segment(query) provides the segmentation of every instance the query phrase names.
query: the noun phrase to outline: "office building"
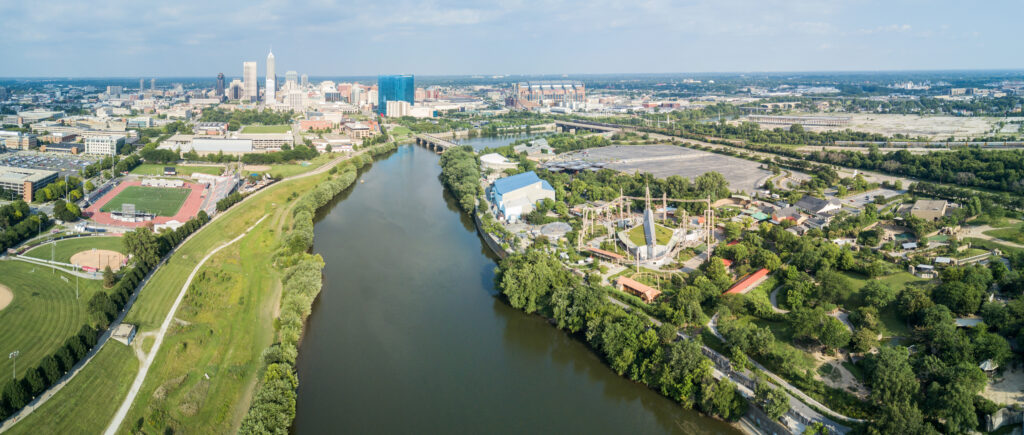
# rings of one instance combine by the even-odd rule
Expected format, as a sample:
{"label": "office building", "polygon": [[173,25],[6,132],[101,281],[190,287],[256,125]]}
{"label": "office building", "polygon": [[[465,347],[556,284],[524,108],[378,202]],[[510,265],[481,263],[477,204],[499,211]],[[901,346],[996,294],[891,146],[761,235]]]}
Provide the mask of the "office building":
{"label": "office building", "polygon": [[243,99],[250,101],[258,101],[257,62],[250,61],[248,62],[243,62],[243,78],[242,78],[244,90]]}
{"label": "office building", "polygon": [[386,109],[385,113],[387,117],[397,117],[410,116],[411,106],[408,102],[404,101],[387,101],[386,105]]}
{"label": "office building", "polygon": [[85,153],[88,154],[110,156],[116,155],[120,146],[124,144],[125,140],[125,136],[121,135],[107,135],[103,136],[87,136],[85,139]]}
{"label": "office building", "polygon": [[144,79],[142,78],[140,78],[139,85],[139,92],[141,93],[144,89]]}
{"label": "office building", "polygon": [[117,98],[120,97],[123,91],[123,87],[121,86],[107,86],[106,89],[106,93],[109,97],[113,98]]}
{"label": "office building", "polygon": [[276,79],[275,58],[271,50],[267,57],[266,64],[266,86],[265,101],[270,102],[276,101]]}
{"label": "office building", "polygon": [[37,135],[19,132],[9,131],[0,131],[0,142],[7,149],[12,149],[28,150],[37,146],[38,142]]}
{"label": "office building", "polygon": [[257,133],[247,134],[243,133],[234,135],[233,139],[241,139],[251,141],[253,151],[279,151],[283,145],[293,146],[294,138],[290,131],[289,133]]}
{"label": "office building", "polygon": [[410,105],[414,104],[414,97],[415,89],[413,75],[381,75],[378,79],[378,84],[377,109],[379,114],[386,115],[387,101],[407,101]]}
{"label": "office building", "polygon": [[151,90],[155,90],[156,88],[156,80],[155,78],[151,78],[150,83],[150,88]]}
{"label": "office building", "polygon": [[223,73],[218,73],[217,78],[215,90],[216,91],[215,95],[222,98],[225,94],[225,77]]}
{"label": "office building", "polygon": [[230,84],[227,90],[227,98],[230,100],[241,100],[244,96],[245,92],[244,89],[244,85],[241,80],[237,79],[233,79]]}
{"label": "office building", "polygon": [[287,89],[293,89],[298,87],[298,76],[296,71],[287,71],[285,76],[286,80],[285,85]]}
{"label": "office building", "polygon": [[0,188],[8,192],[12,192],[20,196],[26,202],[32,202],[35,192],[57,179],[58,173],[54,171],[31,169],[6,166],[0,166]]}
{"label": "office building", "polygon": [[84,145],[76,143],[63,142],[65,143],[56,143],[40,145],[39,151],[50,153],[67,154],[76,155],[81,154],[84,150]]}
{"label": "office building", "polygon": [[309,83],[308,75],[306,74],[302,74],[300,79],[300,83],[303,88],[308,87]]}
{"label": "office building", "polygon": [[0,101],[3,101],[8,99],[10,95],[8,89],[5,87],[0,87]]}

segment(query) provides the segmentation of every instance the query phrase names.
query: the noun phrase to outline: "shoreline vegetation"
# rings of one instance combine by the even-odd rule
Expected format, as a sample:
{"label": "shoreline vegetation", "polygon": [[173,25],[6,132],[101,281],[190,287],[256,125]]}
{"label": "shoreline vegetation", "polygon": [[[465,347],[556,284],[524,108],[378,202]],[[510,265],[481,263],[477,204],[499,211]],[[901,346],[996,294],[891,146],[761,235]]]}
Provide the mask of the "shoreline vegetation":
{"label": "shoreline vegetation", "polygon": [[325,265],[321,255],[309,253],[313,245],[315,213],[343,191],[353,185],[361,168],[373,162],[374,158],[396,149],[394,141],[368,148],[367,153],[346,161],[331,169],[328,179],[298,199],[292,211],[293,221],[292,227],[281,235],[281,244],[274,256],[274,266],[284,271],[280,313],[276,320],[277,340],[263,352],[263,365],[258,386],[246,415],[242,421],[238,433],[288,433],[295,416],[298,381],[295,369],[295,364],[305,322],[311,312],[312,304],[323,287],[322,272]]}

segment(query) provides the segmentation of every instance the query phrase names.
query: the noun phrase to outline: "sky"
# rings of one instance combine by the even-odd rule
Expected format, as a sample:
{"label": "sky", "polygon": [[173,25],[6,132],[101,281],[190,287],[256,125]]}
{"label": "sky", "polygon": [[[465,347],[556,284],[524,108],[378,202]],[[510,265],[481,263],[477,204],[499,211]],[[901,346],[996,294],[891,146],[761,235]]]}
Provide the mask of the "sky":
{"label": "sky", "polygon": [[421,75],[506,74],[660,73],[989,69],[1023,69],[1019,31],[1024,4],[1021,0],[952,1],[946,0],[620,0],[511,0],[503,1],[309,0],[298,2],[275,0],[179,0],[155,2],[132,0],[48,0],[40,2],[1,1],[0,11],[0,77],[148,77],[241,76],[242,61],[259,61],[259,75],[264,76],[266,53],[273,48],[279,76],[291,69],[312,76],[341,76],[409,73]]}

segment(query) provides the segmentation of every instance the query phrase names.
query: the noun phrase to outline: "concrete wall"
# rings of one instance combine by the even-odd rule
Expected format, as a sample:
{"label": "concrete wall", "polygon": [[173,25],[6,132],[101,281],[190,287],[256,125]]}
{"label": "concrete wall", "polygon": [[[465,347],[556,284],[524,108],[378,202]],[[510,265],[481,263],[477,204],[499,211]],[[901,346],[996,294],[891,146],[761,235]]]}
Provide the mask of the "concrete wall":
{"label": "concrete wall", "polygon": [[478,214],[474,211],[473,216],[474,222],[478,232],[484,240],[486,245],[500,258],[504,259],[509,255],[499,243],[488,233],[483,230],[481,221]]}
{"label": "concrete wall", "polygon": [[991,415],[985,417],[986,432],[991,432],[1005,425],[1021,425],[1024,421],[1024,411],[1014,411],[1007,408],[1002,408]]}

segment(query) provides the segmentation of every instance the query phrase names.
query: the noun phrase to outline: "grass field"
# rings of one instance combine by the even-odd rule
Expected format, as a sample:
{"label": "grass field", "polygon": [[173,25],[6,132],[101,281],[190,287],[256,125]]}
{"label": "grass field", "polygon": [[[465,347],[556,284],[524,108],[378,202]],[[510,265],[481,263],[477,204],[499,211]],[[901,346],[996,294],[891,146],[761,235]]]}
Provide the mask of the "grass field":
{"label": "grass field", "polygon": [[[655,235],[658,245],[667,245],[672,235],[672,230],[659,224],[655,224]],[[630,230],[628,234],[631,241],[638,246],[646,246],[646,240],[643,226],[641,225]]]}
{"label": "grass field", "polygon": [[1010,227],[986,231],[983,234],[1000,239],[1020,244],[1024,244],[1024,224],[1019,224]]}
{"label": "grass field", "polygon": [[962,241],[971,243],[971,246],[986,249],[999,249],[1005,254],[1016,252],[1024,249],[1014,247],[988,240],[976,238],[966,238]]}
{"label": "grass field", "polygon": [[[20,351],[17,361],[19,377],[24,376],[27,368],[33,368],[44,358],[57,350],[67,338],[77,333],[88,319],[86,304],[90,297],[101,289],[100,281],[79,279],[79,299],[75,300],[75,278],[59,271],[55,273],[53,269],[20,261],[0,261],[0,283],[8,287],[14,294],[14,299],[6,308],[0,311],[0,352]],[[0,361],[0,373],[12,374],[12,360],[3,357]],[[68,277],[70,282],[64,282],[60,276]]]}
{"label": "grass field", "polygon": [[102,212],[120,211],[124,203],[134,204],[137,211],[144,211],[167,217],[174,216],[178,211],[191,192],[191,189],[136,186],[129,186],[100,208]]}
{"label": "grass field", "polygon": [[164,176],[164,167],[172,167],[176,168],[177,175],[182,176],[188,176],[194,173],[203,173],[213,175],[220,175],[224,168],[220,166],[196,166],[174,165],[146,164],[141,164],[131,171],[131,174],[141,175]]}
{"label": "grass field", "polygon": [[[12,428],[9,433],[14,434],[63,433],[101,433],[106,427],[130,386],[139,366],[138,360],[130,348],[117,341],[109,340],[89,364],[84,367],[60,392]],[[89,412],[80,412],[88,407]]]}
{"label": "grass field", "polygon": [[291,125],[250,125],[243,128],[242,133],[288,133],[291,129]]}
{"label": "grass field", "polygon": [[[887,337],[906,336],[912,333],[905,323],[898,315],[895,303],[894,303],[879,311],[879,317],[886,330],[881,332]],[[881,282],[888,285],[899,292],[909,285],[917,285],[926,284],[928,280],[916,277],[908,272],[900,272],[879,278]],[[868,283],[868,278],[862,275],[850,272],[843,273],[850,281],[854,290],[850,301],[844,305],[849,311],[864,305],[859,290]]]}
{"label": "grass field", "polygon": [[[239,207],[234,207],[179,248],[142,290],[126,321],[138,325],[140,332],[151,331],[159,327],[190,272],[207,252],[235,237],[265,215],[270,215],[262,225],[240,241],[211,258],[202,270],[208,272],[201,297],[196,291],[188,294],[176,316],[193,324],[170,330],[131,410],[120,429],[122,433],[133,432],[141,416],[146,433],[177,431],[225,433],[236,431],[246,411],[255,386],[262,352],[273,339],[273,317],[281,291],[276,269],[268,268],[276,238],[291,221],[291,193],[308,191],[325,178],[325,174],[270,186]],[[64,388],[44,406],[45,413],[34,414],[32,418],[51,418],[49,409],[60,414],[61,422],[50,422],[57,428],[82,420],[85,433],[95,433],[102,430],[124,398],[137,369],[137,359],[129,352],[108,352],[106,346],[99,356],[109,353],[109,360],[94,360],[74,380],[88,386],[118,385],[126,388],[106,387],[109,393],[101,396],[85,388]],[[18,424],[15,430],[28,431],[35,427]],[[118,379],[102,384],[115,373]],[[225,301],[235,304],[225,307],[218,304]],[[211,270],[224,270],[215,274]]]}
{"label": "grass field", "polygon": [[303,173],[312,170],[321,166],[338,156],[334,153],[323,153],[308,162],[308,165],[302,165],[301,163],[291,164],[282,164],[272,165],[270,170],[268,172],[273,176],[279,178],[284,178]]}
{"label": "grass field", "polygon": [[51,260],[51,252],[53,255],[53,260],[60,262],[69,263],[72,256],[79,252],[93,249],[108,250],[124,253],[121,237],[111,236],[95,236],[91,237],[83,237],[58,241],[55,248],[48,244],[37,247],[24,254],[26,256],[47,260]]}

